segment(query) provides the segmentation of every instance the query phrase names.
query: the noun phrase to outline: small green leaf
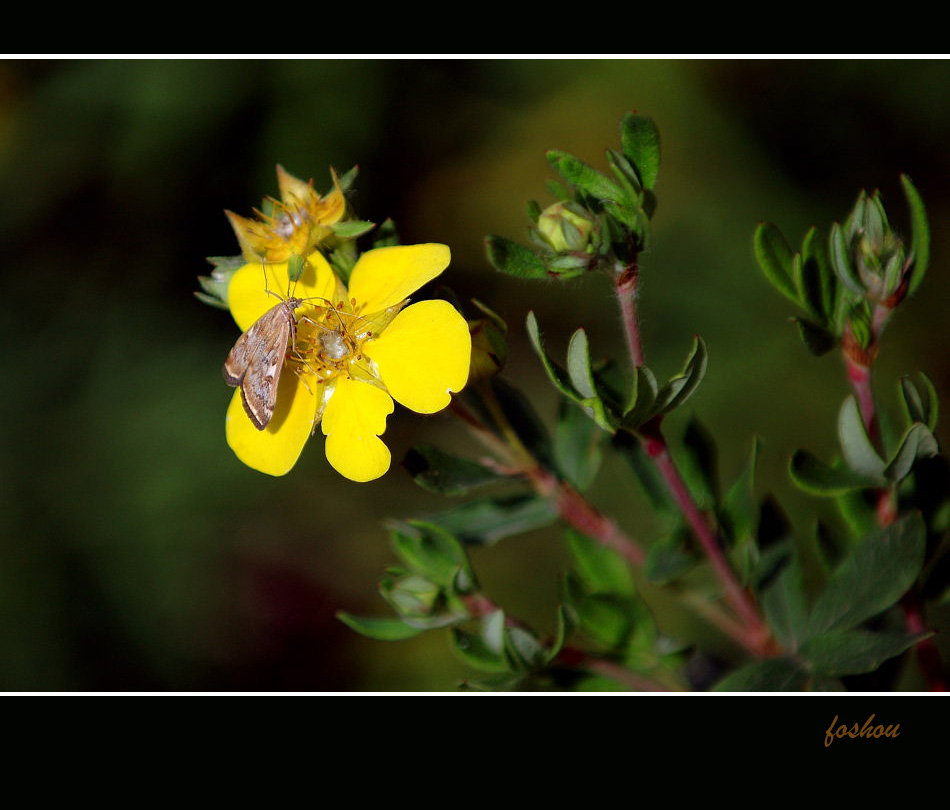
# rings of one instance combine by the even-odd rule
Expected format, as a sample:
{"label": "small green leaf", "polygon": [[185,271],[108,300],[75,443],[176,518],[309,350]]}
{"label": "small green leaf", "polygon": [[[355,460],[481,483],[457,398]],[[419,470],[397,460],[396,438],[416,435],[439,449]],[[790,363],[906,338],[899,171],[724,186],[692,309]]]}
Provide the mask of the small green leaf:
{"label": "small green leaf", "polygon": [[718,465],[718,449],[711,433],[695,416],[691,416],[687,424],[682,443],[685,454],[680,468],[692,493],[697,498],[699,507],[710,509],[719,504],[721,498]]}
{"label": "small green leaf", "polygon": [[361,618],[343,611],[338,611],[336,615],[338,619],[359,634],[375,640],[390,641],[396,641],[408,639],[420,634],[424,630],[409,625],[399,619],[393,618]]}
{"label": "small green leaf", "polygon": [[831,227],[830,240],[830,256],[831,266],[837,277],[848,290],[855,294],[863,297],[866,291],[864,286],[852,262],[849,238],[840,224],[834,223]]}
{"label": "small green leaf", "polygon": [[799,335],[803,343],[813,356],[822,356],[837,346],[838,342],[836,335],[827,329],[805,318],[793,318],[799,329]]}
{"label": "small green leaf", "polygon": [[661,159],[660,138],[658,127],[651,117],[629,112],[622,120],[621,129],[621,147],[624,154],[636,170],[642,186],[647,189],[652,189],[656,186]]}
{"label": "small green leaf", "polygon": [[698,562],[697,557],[690,547],[688,540],[689,535],[684,529],[672,533],[651,543],[647,551],[647,557],[644,567],[644,572],[648,581],[659,584],[671,582],[692,569]]}
{"label": "small green leaf", "polygon": [[915,635],[891,633],[876,633],[863,630],[846,629],[831,631],[809,639],[802,644],[800,653],[809,663],[816,674],[830,676],[843,676],[864,674],[878,669],[883,662],[900,654],[931,634],[925,633]]}
{"label": "small green leaf", "polygon": [[458,627],[452,628],[453,648],[466,664],[478,670],[494,673],[507,672],[509,668],[507,659],[504,654],[504,639],[505,613],[500,610],[496,610],[481,619],[479,633],[471,633]]}
{"label": "small green leaf", "polygon": [[566,534],[574,567],[588,592],[597,593],[614,593],[631,596],[635,594],[636,590],[629,565],[618,553],[576,530],[569,529]]}
{"label": "small green leaf", "polygon": [[811,494],[822,496],[837,496],[850,491],[882,486],[883,478],[860,474],[847,467],[832,467],[821,461],[807,450],[799,449],[793,453],[789,465],[789,473],[792,480],[800,489]]}
{"label": "small green leaf", "polygon": [[735,671],[716,684],[712,691],[722,692],[804,691],[810,682],[810,676],[797,661],[786,658],[771,658],[746,665]]}
{"label": "small green leaf", "polygon": [[809,622],[808,636],[813,638],[830,630],[852,628],[895,604],[912,585],[919,574],[924,561],[925,539],[925,527],[919,514],[913,513],[888,526],[873,533],[856,546],[835,570],[815,604]]}
{"label": "small green leaf", "polygon": [[705,342],[697,335],[694,339],[693,348],[682,371],[677,375],[669,379],[665,386],[659,391],[654,409],[654,413],[669,413],[686,402],[696,390],[704,377],[708,360]]}
{"label": "small green leaf", "polygon": [[523,533],[550,525],[556,521],[559,515],[556,505],[548,499],[530,493],[471,501],[447,510],[430,515],[425,519],[442,527],[468,545],[492,545],[507,537]]}
{"label": "small green leaf", "polygon": [[505,648],[505,653],[512,668],[522,672],[535,670],[546,663],[547,656],[545,648],[532,633],[522,627],[506,627],[504,632]]}
{"label": "small green leaf", "polygon": [[839,412],[838,427],[839,440],[845,460],[850,468],[858,474],[874,478],[883,478],[885,463],[876,450],[868,435],[856,399],[849,395],[845,400]]}
{"label": "small green leaf", "polygon": [[602,440],[605,434],[589,417],[585,411],[571,402],[562,399],[559,406],[559,413],[555,437],[555,449],[559,470],[580,491],[585,491],[593,482],[602,461]]}
{"label": "small green leaf", "polygon": [[568,181],[585,193],[600,201],[611,201],[619,204],[629,202],[622,188],[606,175],[596,170],[587,164],[569,154],[556,150],[550,150],[546,155],[551,166]]}
{"label": "small green leaf", "polygon": [[756,259],[761,270],[773,287],[794,303],[799,304],[799,297],[793,277],[793,253],[788,243],[778,228],[770,222],[761,222],[755,231],[753,245]]}
{"label": "small green leaf", "polygon": [[901,439],[898,450],[884,472],[886,478],[895,483],[902,481],[911,471],[917,459],[936,456],[939,451],[936,439],[931,431],[923,423],[915,423],[908,430]]}
{"label": "small green leaf", "polygon": [[501,481],[506,480],[507,476],[502,475],[474,461],[458,457],[428,445],[420,445],[408,451],[403,461],[403,465],[418,484],[429,491],[449,496],[463,495],[484,486]]}
{"label": "small green leaf", "polygon": [[908,176],[901,174],[901,181],[910,210],[912,234],[911,245],[911,258],[909,292],[914,292],[922,281],[928,267],[930,255],[930,234],[927,213],[922,199]]}
{"label": "small green leaf", "polygon": [[492,266],[501,272],[516,277],[532,279],[549,278],[550,274],[542,258],[532,250],[512,240],[498,236],[488,236],[486,240],[486,249],[487,257]]}
{"label": "small green leaf", "polygon": [[939,414],[939,399],[935,387],[930,379],[924,373],[919,373],[926,400],[921,394],[916,385],[906,376],[900,380],[900,391],[907,415],[910,422],[919,422],[925,424],[931,432],[936,430]]}
{"label": "small green leaf", "polygon": [[410,568],[417,573],[442,587],[448,587],[455,579],[458,569],[466,570],[471,575],[468,558],[460,542],[449,532],[439,525],[421,521],[391,522],[391,539],[395,550]]}
{"label": "small green leaf", "polygon": [[781,571],[763,591],[761,600],[768,624],[784,647],[794,651],[805,636],[808,623],[808,604],[805,591],[803,572],[797,555],[793,555]]}
{"label": "small green leaf", "polygon": [[544,347],[543,340],[534,311],[529,311],[526,320],[526,326],[530,340],[535,351],[541,361],[550,380],[561,393],[578,403],[584,398],[573,386],[567,373],[564,369],[550,359]]}

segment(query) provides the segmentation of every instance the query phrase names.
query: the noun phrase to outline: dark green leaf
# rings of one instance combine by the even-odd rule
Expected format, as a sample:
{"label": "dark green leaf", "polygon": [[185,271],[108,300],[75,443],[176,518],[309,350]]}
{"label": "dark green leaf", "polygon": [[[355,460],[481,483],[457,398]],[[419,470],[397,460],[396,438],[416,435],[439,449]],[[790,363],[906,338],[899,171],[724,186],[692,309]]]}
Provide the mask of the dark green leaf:
{"label": "dark green leaf", "polygon": [[601,446],[605,434],[581,408],[566,400],[561,400],[557,425],[555,450],[560,471],[579,491],[585,491],[592,483],[600,467],[602,457]]}
{"label": "dark green leaf", "polygon": [[691,491],[701,508],[713,509],[720,501],[720,484],[718,466],[718,451],[712,433],[693,415],[688,421],[683,439],[683,449],[685,453],[680,468]]}
{"label": "dark green leaf", "polygon": [[793,453],[789,466],[789,474],[794,483],[803,491],[822,496],[835,496],[854,490],[879,487],[883,482],[882,478],[865,476],[845,467],[832,467],[821,461],[808,451],[799,449]]}
{"label": "dark green leaf", "polygon": [[624,154],[636,170],[642,186],[647,189],[652,189],[656,186],[661,159],[660,138],[658,127],[650,117],[629,112],[622,120],[621,129],[621,147]]}
{"label": "dark green leaf", "polygon": [[503,610],[496,610],[481,619],[479,633],[471,633],[457,627],[452,629],[454,651],[470,666],[485,672],[499,673],[508,671],[508,661],[504,654],[504,639],[505,617]]}
{"label": "dark green leaf", "polygon": [[924,562],[925,528],[919,514],[914,513],[868,536],[843,561],[834,572],[815,604],[809,622],[809,637],[821,635],[830,630],[852,628],[896,603],[913,584]]}
{"label": "dark green leaf", "polygon": [[556,150],[550,150],[547,154],[548,160],[554,169],[568,181],[587,194],[600,201],[612,201],[619,204],[627,200],[621,187],[606,175],[594,169],[582,161],[566,153]]}
{"label": "dark green leaf", "polygon": [[831,631],[809,639],[802,646],[800,652],[818,675],[843,676],[863,674],[877,670],[883,662],[900,654],[921,640],[933,634],[927,633],[914,635],[890,633],[878,633],[862,630],[845,629]]}
{"label": "dark green leaf", "polygon": [[802,691],[806,689],[811,678],[798,662],[787,658],[773,658],[749,664],[735,671],[716,684],[713,691],[722,692]]}
{"label": "dark green leaf", "polygon": [[770,222],[761,222],[754,233],[754,252],[760,268],[773,287],[794,303],[799,304],[799,297],[793,278],[793,253],[788,243],[778,228]]}
{"label": "dark green leaf", "polygon": [[684,530],[680,530],[653,542],[648,548],[644,571],[648,581],[659,584],[673,581],[693,568],[698,563],[698,558],[690,547],[688,540],[689,534]]}
{"label": "dark green leaf", "polygon": [[457,571],[461,569],[471,574],[468,559],[464,549],[458,540],[441,526],[421,521],[409,521],[407,522],[391,522],[391,538],[394,548],[398,554],[413,571],[442,587],[447,587],[455,581]]}
{"label": "dark green leaf", "polygon": [[507,238],[496,236],[488,236],[486,240],[486,251],[488,260],[496,269],[505,274],[527,279],[549,278],[550,274],[544,262],[538,254],[526,247]]}
{"label": "dark green leaf", "polygon": [[550,380],[561,393],[578,403],[584,399],[583,395],[576,390],[572,384],[567,373],[562,367],[550,359],[544,347],[543,340],[536,317],[533,311],[529,311],[526,320],[526,328],[533,347],[536,353],[541,360]]}
{"label": "dark green leaf", "polygon": [[492,545],[507,537],[551,525],[559,516],[556,505],[549,499],[530,494],[471,501],[448,510],[430,515],[425,519],[444,528],[468,545]]}
{"label": "dark green leaf", "polygon": [[852,396],[848,396],[839,411],[838,434],[844,457],[849,467],[856,473],[872,478],[882,478],[886,464],[877,452],[868,435],[856,399]]}
{"label": "dark green leaf", "polygon": [[[490,384],[497,406],[501,409],[507,422],[515,432],[522,443],[542,466],[551,470],[556,469],[550,437],[544,424],[528,399],[520,389],[513,386],[500,376],[491,377]],[[490,407],[487,415],[490,421],[494,415]]]}
{"label": "dark green leaf", "polygon": [[707,365],[707,353],[704,341],[697,335],[694,339],[693,348],[682,371],[677,375],[671,378],[658,394],[655,409],[656,413],[669,413],[684,404],[692,395],[698,387],[704,377]]}
{"label": "dark green leaf", "polygon": [[418,484],[427,490],[449,496],[455,496],[469,493],[481,487],[507,479],[507,477],[468,459],[460,458],[428,445],[420,445],[408,451],[403,461],[403,465]]}
{"label": "dark green leaf", "polygon": [[906,376],[900,380],[900,391],[907,415],[910,422],[920,422],[926,425],[932,432],[936,430],[939,416],[939,399],[935,387],[930,379],[921,372],[919,375],[925,396],[922,396],[916,385]]}
{"label": "dark green leaf", "polygon": [[885,476],[891,481],[897,483],[901,481],[909,475],[917,459],[935,456],[939,450],[936,439],[933,434],[925,425],[918,422],[912,425],[901,439],[898,449],[884,472]]}
{"label": "dark green leaf", "polygon": [[803,573],[797,555],[793,555],[781,572],[763,592],[761,600],[768,624],[784,647],[793,650],[797,648],[798,644],[805,636],[808,623],[808,605],[805,592]]}
{"label": "dark green leaf", "polygon": [[635,587],[629,564],[618,553],[587,536],[571,529],[566,532],[574,568],[589,593],[613,593],[631,596],[635,593]]}
{"label": "dark green leaf", "polygon": [[914,292],[922,281],[928,267],[930,254],[930,234],[927,213],[921,197],[907,175],[901,175],[901,182],[910,208],[912,233],[911,248],[911,261],[909,291]]}
{"label": "dark green leaf", "polygon": [[831,266],[837,277],[846,288],[856,295],[863,297],[866,291],[864,286],[853,265],[851,254],[850,238],[838,223],[834,223],[831,228],[830,239],[830,256]]}
{"label": "dark green leaf", "polygon": [[837,346],[838,342],[836,335],[823,327],[805,318],[793,318],[798,327],[801,340],[810,353],[815,356],[822,356]]}

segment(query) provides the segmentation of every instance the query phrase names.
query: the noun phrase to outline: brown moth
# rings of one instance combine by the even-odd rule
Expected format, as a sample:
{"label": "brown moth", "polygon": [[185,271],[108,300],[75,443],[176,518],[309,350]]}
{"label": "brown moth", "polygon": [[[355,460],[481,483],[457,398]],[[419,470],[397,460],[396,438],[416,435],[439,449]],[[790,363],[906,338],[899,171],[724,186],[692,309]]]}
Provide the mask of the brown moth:
{"label": "brown moth", "polygon": [[228,385],[234,387],[240,385],[245,411],[258,430],[264,430],[273,416],[277,396],[278,384],[288,346],[294,343],[296,336],[296,325],[295,311],[304,303],[303,299],[292,297],[281,301],[265,313],[241,335],[228,355],[223,368],[224,378]]}

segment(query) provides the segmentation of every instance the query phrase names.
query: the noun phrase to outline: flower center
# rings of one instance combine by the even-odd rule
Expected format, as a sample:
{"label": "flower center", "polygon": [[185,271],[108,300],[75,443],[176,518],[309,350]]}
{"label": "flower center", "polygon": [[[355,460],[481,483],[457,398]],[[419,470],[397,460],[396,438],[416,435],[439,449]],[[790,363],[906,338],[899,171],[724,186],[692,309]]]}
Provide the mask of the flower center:
{"label": "flower center", "polygon": [[295,347],[295,354],[304,367],[315,375],[318,383],[326,382],[341,374],[365,379],[374,376],[361,351],[362,344],[373,336],[373,332],[364,328],[364,319],[357,315],[344,309],[344,304],[327,308],[319,319],[302,318],[301,323],[310,325]]}

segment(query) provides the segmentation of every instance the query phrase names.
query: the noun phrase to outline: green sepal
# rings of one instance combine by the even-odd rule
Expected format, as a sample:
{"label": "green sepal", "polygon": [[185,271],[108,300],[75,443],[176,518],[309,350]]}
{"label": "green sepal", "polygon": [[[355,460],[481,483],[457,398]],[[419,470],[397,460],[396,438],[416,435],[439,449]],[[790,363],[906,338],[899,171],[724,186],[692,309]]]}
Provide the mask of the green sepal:
{"label": "green sepal", "polygon": [[242,256],[235,256],[231,257],[210,257],[206,259],[214,268],[209,276],[198,276],[198,281],[203,291],[197,291],[193,294],[204,303],[223,309],[229,309],[229,301],[228,292],[230,281],[238,269],[248,262]]}
{"label": "green sepal", "polygon": [[297,283],[302,275],[308,263],[306,258],[297,254],[292,254],[289,258],[287,263],[288,271],[288,277],[291,284]]}
{"label": "green sepal", "polygon": [[812,609],[807,635],[811,638],[836,630],[850,629],[890,607],[898,601],[914,583],[924,563],[926,533],[923,521],[918,513],[912,513],[868,536],[847,555],[834,571]]}
{"label": "green sepal", "polygon": [[907,174],[902,174],[900,178],[910,211],[911,228],[912,232],[910,254],[910,259],[908,271],[910,275],[909,286],[909,292],[913,293],[922,281],[928,267],[930,255],[930,233],[927,214],[923,201]]}
{"label": "green sepal", "polygon": [[559,515],[556,505],[549,499],[529,493],[474,500],[444,511],[428,515],[425,519],[442,527],[467,545],[490,546],[508,537],[551,525],[558,519]]}
{"label": "green sepal", "polygon": [[531,279],[547,278],[551,275],[545,262],[539,255],[530,249],[508,238],[497,236],[489,236],[485,239],[487,259],[498,271],[515,277]]}
{"label": "green sepal", "polygon": [[448,496],[457,496],[467,494],[482,487],[507,479],[507,477],[472,460],[455,456],[428,445],[419,445],[409,450],[402,463],[415,482],[428,491]]}
{"label": "green sepal", "polygon": [[338,611],[335,616],[351,629],[359,634],[371,639],[383,641],[400,641],[415,637],[423,632],[422,628],[412,627],[400,619],[392,618],[370,618],[358,617],[344,611]]}
{"label": "green sepal", "polygon": [[754,233],[753,246],[756,259],[762,272],[775,289],[795,304],[801,304],[793,275],[793,251],[778,227],[769,222],[761,222]]}
{"label": "green sepal", "polygon": [[884,483],[883,477],[868,476],[843,466],[830,466],[820,460],[807,450],[799,449],[794,452],[789,463],[789,474],[793,482],[802,490],[814,495],[834,497],[850,491],[881,487]]}
{"label": "green sepal", "polygon": [[857,629],[838,629],[809,639],[802,644],[799,652],[817,676],[844,676],[865,674],[878,669],[884,661],[899,655],[922,640],[932,635],[932,633],[909,634],[895,633],[880,633]]}
{"label": "green sepal", "polygon": [[367,233],[375,227],[375,223],[369,221],[353,220],[340,222],[330,226],[334,235],[340,238],[347,239],[354,239]]}
{"label": "green sepal", "polygon": [[621,122],[621,146],[623,153],[635,169],[643,188],[651,190],[656,186],[661,160],[661,147],[659,130],[655,122],[650,117],[634,113],[627,113]]}

